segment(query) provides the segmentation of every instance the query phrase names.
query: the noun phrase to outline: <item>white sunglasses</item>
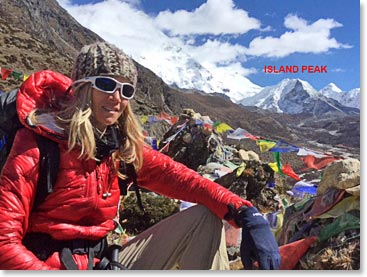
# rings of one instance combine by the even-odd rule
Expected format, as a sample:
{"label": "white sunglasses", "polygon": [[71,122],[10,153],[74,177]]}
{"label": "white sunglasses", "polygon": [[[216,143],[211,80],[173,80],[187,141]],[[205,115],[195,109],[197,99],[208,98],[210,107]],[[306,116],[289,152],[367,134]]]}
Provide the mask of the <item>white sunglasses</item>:
{"label": "white sunglasses", "polygon": [[135,88],[132,84],[128,83],[123,83],[119,82],[113,78],[112,77],[102,76],[89,76],[91,77],[86,77],[75,81],[74,80],[73,85],[78,83],[85,82],[90,82],[92,86],[93,87],[98,90],[105,93],[112,94],[119,88],[121,97],[127,99],[131,99],[134,97],[135,93]]}

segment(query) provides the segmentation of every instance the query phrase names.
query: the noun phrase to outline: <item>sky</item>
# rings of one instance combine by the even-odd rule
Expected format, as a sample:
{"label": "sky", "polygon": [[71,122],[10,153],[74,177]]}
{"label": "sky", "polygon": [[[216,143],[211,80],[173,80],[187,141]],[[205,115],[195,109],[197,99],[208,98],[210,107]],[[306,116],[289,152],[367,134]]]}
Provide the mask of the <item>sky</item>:
{"label": "sky", "polygon": [[79,23],[96,33],[104,39],[117,45],[134,58],[142,56],[147,52],[158,51],[165,45],[177,45],[208,69],[235,71],[262,87],[275,85],[285,78],[298,78],[308,82],[318,91],[330,83],[334,83],[345,92],[360,87],[360,1],[352,0],[196,0],[67,0],[57,0]]}

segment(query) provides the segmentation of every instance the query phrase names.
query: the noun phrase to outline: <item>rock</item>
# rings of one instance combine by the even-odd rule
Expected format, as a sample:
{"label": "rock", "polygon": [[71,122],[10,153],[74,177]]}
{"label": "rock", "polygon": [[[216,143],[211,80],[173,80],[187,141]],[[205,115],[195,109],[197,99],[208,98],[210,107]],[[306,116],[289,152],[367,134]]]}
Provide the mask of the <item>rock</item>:
{"label": "rock", "polygon": [[360,161],[352,158],[347,158],[349,159],[339,160],[332,163],[325,168],[322,179],[319,184],[317,191],[318,195],[324,194],[326,190],[330,187],[341,189],[345,189],[355,187],[360,185]]}
{"label": "rock", "polygon": [[250,151],[247,152],[250,160],[253,160],[260,161],[259,155],[255,152],[250,150]]}
{"label": "rock", "polygon": [[238,152],[239,157],[244,161],[253,160],[260,161],[259,155],[253,151],[247,151],[243,149],[240,149]]}
{"label": "rock", "polygon": [[249,156],[247,152],[248,151],[246,151],[242,149],[241,148],[238,152],[238,154],[241,159],[241,160],[245,161],[249,160]]}

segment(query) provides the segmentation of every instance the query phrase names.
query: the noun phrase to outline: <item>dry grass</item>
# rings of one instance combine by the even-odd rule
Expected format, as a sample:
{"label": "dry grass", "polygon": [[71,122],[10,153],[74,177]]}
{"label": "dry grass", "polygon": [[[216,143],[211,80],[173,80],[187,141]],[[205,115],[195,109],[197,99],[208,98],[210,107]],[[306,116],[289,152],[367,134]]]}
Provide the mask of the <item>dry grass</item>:
{"label": "dry grass", "polygon": [[299,269],[310,270],[358,270],[360,267],[360,239],[355,241],[347,244],[343,244],[342,247],[335,247],[337,248],[328,247],[321,250],[317,253],[307,253],[300,261],[299,265],[300,265]]}

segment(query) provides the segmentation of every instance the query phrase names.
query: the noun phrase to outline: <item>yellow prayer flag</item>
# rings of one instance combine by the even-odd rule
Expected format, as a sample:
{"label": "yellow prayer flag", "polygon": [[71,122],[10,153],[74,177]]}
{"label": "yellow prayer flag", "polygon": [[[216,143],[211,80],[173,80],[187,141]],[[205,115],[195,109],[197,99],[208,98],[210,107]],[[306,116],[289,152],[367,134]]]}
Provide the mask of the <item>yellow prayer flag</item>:
{"label": "yellow prayer flag", "polygon": [[139,116],[139,120],[141,124],[145,124],[148,120],[149,117],[147,116]]}
{"label": "yellow prayer flag", "polygon": [[237,177],[241,176],[241,175],[245,169],[246,167],[246,163],[242,162],[240,166],[238,167],[236,171],[236,175]]}
{"label": "yellow prayer flag", "polygon": [[260,151],[263,152],[269,151],[269,149],[270,149],[276,145],[276,142],[264,140],[257,140],[256,143],[259,147]]}
{"label": "yellow prayer flag", "polygon": [[277,162],[272,162],[274,163],[268,163],[268,164],[274,172],[278,173],[279,172],[279,168],[278,167]]}
{"label": "yellow prayer flag", "polygon": [[221,123],[215,127],[216,131],[221,134],[222,133],[226,132],[228,130],[233,130],[233,128],[227,124],[225,123]]}

